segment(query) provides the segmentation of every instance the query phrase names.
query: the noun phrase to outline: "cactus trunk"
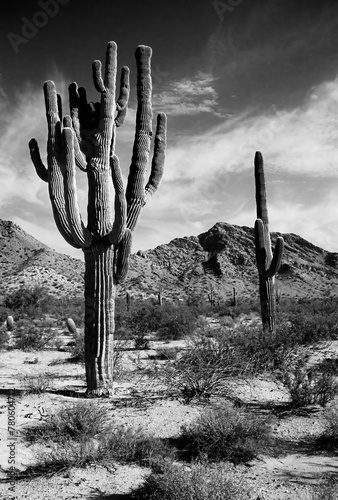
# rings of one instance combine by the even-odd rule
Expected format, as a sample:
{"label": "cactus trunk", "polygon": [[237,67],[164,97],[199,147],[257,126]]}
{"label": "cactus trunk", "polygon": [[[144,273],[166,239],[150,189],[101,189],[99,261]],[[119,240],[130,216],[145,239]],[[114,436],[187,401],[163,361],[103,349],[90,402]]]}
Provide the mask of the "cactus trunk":
{"label": "cactus trunk", "polygon": [[85,260],[85,358],[87,389],[88,396],[110,396],[113,391],[113,350],[114,328],[115,287],[113,279],[113,269],[114,251],[112,246],[102,243],[96,245],[84,250]]}
{"label": "cactus trunk", "polygon": [[276,324],[275,315],[276,317],[276,310],[275,287],[275,278],[274,276],[270,278],[265,276],[260,275],[259,280],[260,305],[261,309],[261,313],[263,329],[271,332],[275,332]]}
{"label": "cactus trunk", "polygon": [[274,251],[272,251],[269,228],[265,180],[262,156],[260,152],[256,152],[254,163],[255,167],[256,202],[257,218],[255,225],[255,235],[256,257],[257,265],[259,276],[259,286],[261,313],[263,329],[273,334],[276,329],[276,296],[275,275],[280,266],[283,253],[284,242],[282,237],[278,237]]}

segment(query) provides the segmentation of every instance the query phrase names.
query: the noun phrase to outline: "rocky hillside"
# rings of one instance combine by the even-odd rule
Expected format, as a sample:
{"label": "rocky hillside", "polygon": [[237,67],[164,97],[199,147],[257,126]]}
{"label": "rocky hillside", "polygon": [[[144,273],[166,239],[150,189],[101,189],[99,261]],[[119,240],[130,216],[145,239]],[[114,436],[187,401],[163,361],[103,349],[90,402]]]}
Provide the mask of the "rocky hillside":
{"label": "rocky hillside", "polygon": [[2,294],[23,286],[30,286],[41,285],[46,287],[51,293],[58,294],[66,294],[70,296],[78,295],[83,293],[82,283],[84,270],[84,265],[81,261],[59,253],[53,250],[28,234],[16,224],[10,221],[0,220],[0,273]]}
{"label": "rocky hillside", "polygon": [[[161,286],[164,299],[186,298],[190,294],[204,295],[206,299],[212,288],[216,300],[231,298],[234,287],[239,298],[250,297],[257,293],[258,281],[255,259],[253,228],[235,226],[225,223],[217,223],[208,231],[199,235],[175,239],[168,243],[147,251],[139,251],[131,257],[129,275],[125,284],[119,288],[119,293],[123,294],[128,290],[132,296],[145,298],[156,296]],[[51,293],[69,296],[83,294],[84,262],[56,252],[29,235],[13,222],[0,220],[0,272],[3,294],[12,289],[22,286],[42,285],[47,287]],[[286,245],[284,258],[278,277],[278,284],[280,296],[312,297],[338,294],[338,254],[325,251],[294,234],[283,234]],[[273,243],[278,234],[272,234]]]}

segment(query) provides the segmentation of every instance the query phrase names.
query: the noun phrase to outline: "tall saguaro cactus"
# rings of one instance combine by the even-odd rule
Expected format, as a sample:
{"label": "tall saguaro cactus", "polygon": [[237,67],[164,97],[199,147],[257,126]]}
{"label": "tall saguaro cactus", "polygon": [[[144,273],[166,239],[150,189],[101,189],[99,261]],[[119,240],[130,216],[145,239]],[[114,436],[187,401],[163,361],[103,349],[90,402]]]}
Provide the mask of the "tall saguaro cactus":
{"label": "tall saguaro cactus", "polygon": [[276,324],[276,298],[275,275],[280,266],[283,253],[284,241],[282,237],[277,238],[276,244],[274,252],[272,251],[269,228],[266,191],[262,153],[256,152],[254,161],[255,173],[256,198],[257,218],[255,225],[255,236],[256,258],[259,275],[259,286],[261,310],[263,329],[271,332],[275,332]]}
{"label": "tall saguaro cactus", "polygon": [[[85,260],[85,358],[87,393],[93,396],[111,395],[113,390],[113,347],[115,295],[116,285],[124,280],[127,274],[132,235],[143,207],[158,188],[163,173],[166,142],[166,116],[162,112],[158,116],[150,174],[148,170],[152,131],[152,112],[151,47],[139,46],[136,51],[137,73],[137,101],[136,126],[132,157],[127,186],[125,192],[118,158],[115,154],[116,129],[124,123],[129,96],[129,68],[122,67],[119,97],[116,96],[117,48],[115,42],[109,42],[106,50],[105,73],[102,77],[101,61],[93,61],[93,77],[95,88],[101,95],[101,101],[96,103],[88,102],[84,88],[78,88],[76,82],[69,85],[70,115],[62,119],[61,100],[52,81],[44,83],[44,91],[48,130],[47,157],[48,169],[43,165],[36,140],[32,139],[29,144],[32,161],[40,178],[48,183],[50,198],[55,222],[61,234],[71,246],[83,249]],[[87,226],[83,221],[79,209],[75,176],[76,167],[87,173],[88,189]],[[115,191],[115,202],[111,198],[111,183]]]}

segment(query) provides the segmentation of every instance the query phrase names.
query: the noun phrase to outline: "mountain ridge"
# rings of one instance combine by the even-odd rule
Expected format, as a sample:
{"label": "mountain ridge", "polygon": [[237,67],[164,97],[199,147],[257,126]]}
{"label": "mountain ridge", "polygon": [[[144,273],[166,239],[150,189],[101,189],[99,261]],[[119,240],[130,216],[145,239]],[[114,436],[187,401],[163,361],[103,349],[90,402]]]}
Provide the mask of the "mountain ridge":
{"label": "mountain ridge", "polygon": [[[191,295],[204,296],[207,300],[211,289],[216,300],[225,300],[232,297],[233,287],[242,299],[248,298],[257,293],[258,285],[258,275],[255,262],[254,229],[246,226],[238,226],[219,221],[213,227],[197,236],[190,236],[174,239],[167,243],[145,251],[140,250],[131,255],[129,273],[126,282],[117,288],[120,296],[127,292],[136,297],[143,298],[156,297],[160,289],[164,298],[172,300],[184,300]],[[55,295],[69,297],[83,295],[84,264],[81,260],[56,252],[24,231],[21,227],[11,221],[0,220],[0,273],[3,295],[22,286],[42,285]],[[278,235],[283,235],[285,242],[285,252],[280,270],[277,276],[278,289],[281,296],[298,297],[328,296],[338,293],[338,253],[326,251],[297,235],[292,233],[271,233],[273,246]]]}

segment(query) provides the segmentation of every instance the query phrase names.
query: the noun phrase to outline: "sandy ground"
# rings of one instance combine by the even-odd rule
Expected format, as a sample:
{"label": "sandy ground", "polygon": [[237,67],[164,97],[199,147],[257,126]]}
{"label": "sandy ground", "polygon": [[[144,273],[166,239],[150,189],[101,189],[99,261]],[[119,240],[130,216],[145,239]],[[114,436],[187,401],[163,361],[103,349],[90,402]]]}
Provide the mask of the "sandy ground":
{"label": "sandy ground", "polygon": [[[82,469],[72,469],[49,478],[31,478],[10,483],[9,478],[11,471],[9,462],[11,450],[15,452],[15,467],[21,471],[35,462],[40,447],[27,444],[21,435],[23,429],[42,420],[44,416],[66,402],[74,400],[67,391],[75,391],[81,395],[85,391],[84,369],[83,365],[66,362],[70,355],[66,352],[49,351],[27,353],[13,350],[0,353],[0,498],[8,499],[90,499],[99,498],[127,500],[128,494],[145,480],[150,470],[136,466],[121,466],[113,463],[110,467],[92,466]],[[231,466],[234,473],[243,477],[251,487],[252,499],[282,500],[291,499],[310,500],[311,485],[318,485],[326,473],[338,474],[338,458],[317,452],[311,445],[310,437],[319,436],[323,429],[322,411],[321,407],[312,407],[306,412],[275,414],[273,418],[273,432],[275,436],[283,439],[285,443],[281,457],[270,457],[262,456],[247,464],[235,467]],[[141,427],[152,436],[173,437],[179,434],[181,425],[190,423],[205,409],[206,405],[192,404],[187,405],[175,399],[151,398],[152,394],[158,396],[153,384],[142,375],[142,370],[149,362],[149,356],[161,347],[168,347],[168,343],[151,345],[153,350],[127,353],[124,362],[125,367],[135,368],[128,380],[117,382],[115,398],[98,402],[109,409],[113,419],[126,426]],[[288,396],[283,387],[273,381],[260,378],[237,387],[236,393],[242,400],[251,404],[254,411],[265,412],[288,401]],[[323,344],[320,351],[309,350],[309,364],[325,358],[338,358],[338,341]],[[25,392],[37,375],[48,376],[48,390],[40,395]],[[15,436],[11,436],[8,424],[9,410],[14,405],[15,415]],[[177,342],[177,347],[184,345]]]}

